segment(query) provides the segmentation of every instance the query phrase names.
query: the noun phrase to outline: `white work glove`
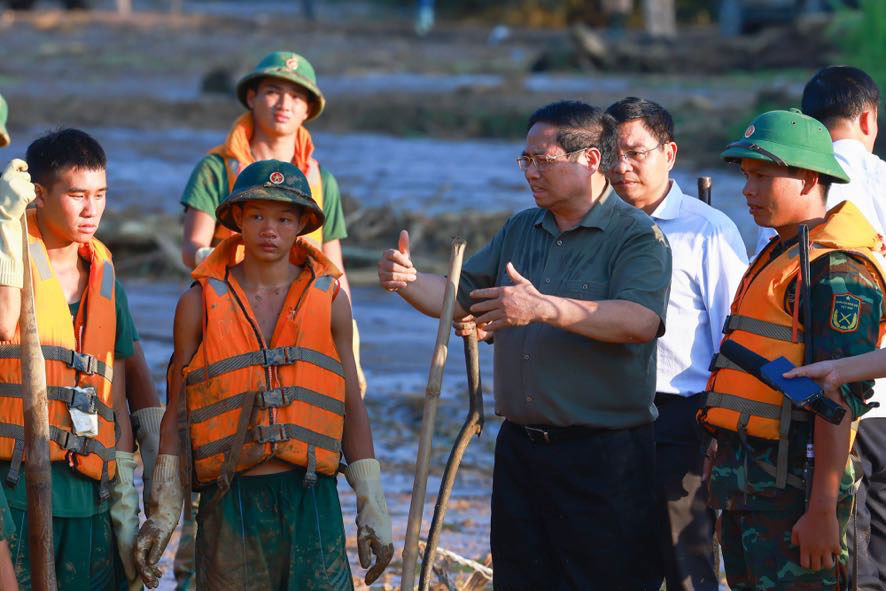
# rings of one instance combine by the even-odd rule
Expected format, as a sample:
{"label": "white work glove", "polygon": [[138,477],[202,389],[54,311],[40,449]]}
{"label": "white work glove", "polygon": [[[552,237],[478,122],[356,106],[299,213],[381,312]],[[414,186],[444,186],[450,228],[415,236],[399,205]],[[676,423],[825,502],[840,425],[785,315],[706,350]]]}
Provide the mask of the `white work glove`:
{"label": "white work glove", "polygon": [[158,585],[162,572],[156,565],[161,557],[178,522],[182,510],[183,494],[179,469],[180,461],[179,456],[170,454],[158,454],[153,475],[151,492],[148,511],[150,516],[139,530],[134,552],[134,560],[139,574],[147,587],[155,589]]}
{"label": "white work glove", "polygon": [[215,247],[205,246],[198,249],[195,254],[195,266],[199,266],[213,251]]}
{"label": "white work glove", "polygon": [[146,516],[151,516],[148,512],[153,472],[159,448],[160,432],[160,426],[165,410],[161,407],[149,407],[132,412],[131,416],[136,438],[138,442],[138,448],[143,464],[143,499]]}
{"label": "white work glove", "polygon": [[[392,527],[385,499],[380,482],[380,466],[378,460],[369,458],[352,462],[345,468],[344,473],[349,484],[355,493],[357,502],[357,516],[356,521],[358,528],[357,538],[358,554],[361,566],[369,569],[365,577],[365,584],[370,585],[379,577],[391,560],[394,553]],[[377,558],[372,566],[372,554]]]}
{"label": "white work glove", "polygon": [[133,558],[133,550],[139,525],[139,518],[138,495],[133,482],[133,476],[136,465],[133,452],[116,451],[116,474],[110,486],[110,518],[118,549],[127,578],[131,582],[138,581],[138,576]]}
{"label": "white work glove", "polygon": [[0,285],[21,288],[23,284],[22,247],[21,218],[28,204],[36,198],[35,190],[27,170],[27,163],[19,159],[13,159],[0,178]]}

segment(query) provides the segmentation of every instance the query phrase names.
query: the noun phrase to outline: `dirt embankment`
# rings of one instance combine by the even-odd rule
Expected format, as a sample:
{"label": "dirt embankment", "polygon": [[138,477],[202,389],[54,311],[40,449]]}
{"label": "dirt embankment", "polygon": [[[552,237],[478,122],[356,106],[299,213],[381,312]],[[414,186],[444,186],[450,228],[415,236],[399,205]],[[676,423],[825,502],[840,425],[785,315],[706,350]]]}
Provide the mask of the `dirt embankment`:
{"label": "dirt embankment", "polygon": [[4,60],[0,88],[11,104],[13,131],[64,123],[92,127],[225,129],[242,110],[230,91],[234,82],[268,50],[291,47],[310,57],[329,100],[327,111],[311,128],[339,132],[358,131],[443,137],[522,138],[527,117],[537,106],[562,98],[577,98],[603,106],[627,95],[647,96],[664,104],[676,117],[682,157],[703,164],[716,163],[716,153],[734,127],[743,127],[764,93],[782,92],[787,106],[796,102],[803,81],[813,69],[833,58],[821,23],[807,23],[788,29],[773,29],[752,37],[725,41],[710,27],[684,30],[676,41],[654,41],[635,34],[618,39],[580,27],[569,30],[539,30],[444,23],[426,38],[416,38],[407,21],[376,17],[359,20],[343,18],[312,23],[270,15],[222,16],[139,13],[129,18],[98,12],[72,15],[60,12],[16,13],[6,11],[0,19],[0,51],[14,60]]}

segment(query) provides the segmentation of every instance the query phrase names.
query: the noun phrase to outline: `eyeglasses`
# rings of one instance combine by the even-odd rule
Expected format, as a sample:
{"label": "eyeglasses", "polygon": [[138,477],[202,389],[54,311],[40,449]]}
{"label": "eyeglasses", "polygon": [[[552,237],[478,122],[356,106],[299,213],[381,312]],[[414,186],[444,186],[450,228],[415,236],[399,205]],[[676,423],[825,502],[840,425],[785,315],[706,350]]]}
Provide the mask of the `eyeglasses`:
{"label": "eyeglasses", "polygon": [[517,164],[521,171],[526,171],[533,163],[539,171],[546,169],[551,164],[561,159],[577,154],[581,153],[596,146],[589,146],[575,151],[554,156],[550,155],[523,155],[516,158]]}
{"label": "eyeglasses", "polygon": [[650,153],[659,148],[664,144],[660,143],[651,148],[643,150],[630,150],[623,152],[616,152],[616,164],[622,160],[635,164],[642,163]]}

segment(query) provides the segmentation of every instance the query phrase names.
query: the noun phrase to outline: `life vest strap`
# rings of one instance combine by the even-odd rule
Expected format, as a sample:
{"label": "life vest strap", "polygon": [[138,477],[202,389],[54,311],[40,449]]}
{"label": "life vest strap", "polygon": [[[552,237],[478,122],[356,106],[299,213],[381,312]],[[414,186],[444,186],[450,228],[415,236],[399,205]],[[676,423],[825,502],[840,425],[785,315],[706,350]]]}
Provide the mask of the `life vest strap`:
{"label": "life vest strap", "polygon": [[281,347],[270,349],[263,349],[230,357],[213,363],[208,366],[197,369],[188,375],[186,382],[188,386],[227,373],[252,366],[270,367],[275,366],[289,365],[299,361],[312,364],[344,377],[343,369],[339,361],[329,356],[314,350],[300,347]]}
{"label": "life vest strap", "polygon": [[284,407],[296,401],[304,402],[313,406],[341,416],[345,415],[345,406],[343,402],[320,393],[303,387],[289,387],[269,390],[247,391],[212,404],[192,411],[190,417],[191,423],[199,423],[242,407],[245,397],[255,397],[255,406],[260,409],[279,408]]}
{"label": "life vest strap", "polygon": [[[319,448],[338,453],[341,449],[341,443],[338,439],[315,432],[293,424],[274,423],[270,425],[259,425],[249,431],[245,440],[261,444],[276,443],[293,439],[301,441],[309,445],[313,445]],[[201,460],[226,451],[230,448],[234,439],[233,435],[209,443],[194,449],[193,454],[195,460]]]}
{"label": "life vest strap", "polygon": [[[705,406],[722,408],[751,416],[776,420],[782,419],[782,407],[748,399],[738,396],[710,391],[705,391]],[[790,421],[809,421],[809,412],[798,409],[791,409]]]}
{"label": "life vest strap", "polygon": [[67,431],[54,426],[50,426],[50,439],[56,442],[59,446],[68,451],[83,455],[95,454],[105,462],[115,458],[115,449],[105,447],[96,439],[77,435],[70,431]]}
{"label": "life vest strap", "polygon": [[[47,386],[47,400],[63,401],[69,408],[75,408],[89,414],[96,413],[107,421],[114,421],[113,409],[109,407],[96,396],[89,396],[84,388],[59,386]],[[22,398],[24,389],[22,385],[11,383],[0,383],[0,397],[17,398]]]}
{"label": "life vest strap", "polygon": [[[112,367],[99,360],[94,356],[69,349],[60,346],[42,345],[41,350],[46,361],[62,361],[70,368],[78,372],[89,375],[99,375],[108,381],[112,381],[113,371]],[[0,359],[18,359],[22,356],[20,346],[15,344],[0,345]]]}
{"label": "life vest strap", "polygon": [[798,331],[797,336],[797,340],[794,340],[791,327],[740,315],[728,315],[724,323],[723,334],[730,334],[737,330],[772,339],[795,343],[802,342],[802,331]]}
{"label": "life vest strap", "polygon": [[727,369],[745,373],[743,369],[720,353],[716,353],[712,359],[708,369],[711,373],[716,370]]}

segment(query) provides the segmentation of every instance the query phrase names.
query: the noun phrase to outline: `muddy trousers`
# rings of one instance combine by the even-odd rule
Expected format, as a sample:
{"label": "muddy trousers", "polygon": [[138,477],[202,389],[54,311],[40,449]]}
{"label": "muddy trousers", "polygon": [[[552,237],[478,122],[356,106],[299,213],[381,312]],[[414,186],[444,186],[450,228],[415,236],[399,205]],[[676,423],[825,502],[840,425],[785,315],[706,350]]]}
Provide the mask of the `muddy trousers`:
{"label": "muddy trousers", "polygon": [[599,429],[548,443],[531,440],[521,426],[505,420],[497,437],[493,481],[491,528],[491,543],[495,575],[493,581],[495,591],[645,591],[652,584],[647,560],[656,553],[653,523],[655,516],[653,428],[651,424],[628,429],[610,430]]}
{"label": "muddy trousers", "polygon": [[854,447],[863,469],[863,475],[857,495],[857,513],[855,526],[850,522],[848,532],[850,555],[850,562],[857,557],[858,564],[858,589],[865,591],[886,591],[886,418],[870,418],[861,421]]}
{"label": "muddy trousers", "polygon": [[353,583],[345,547],[345,536],[335,478],[321,475],[313,487],[303,487],[304,469],[299,468],[283,473],[261,476],[235,477],[227,494],[214,506],[209,505],[217,487],[210,486],[203,490],[197,516],[196,555],[196,587],[201,591],[353,591]]}
{"label": "muddy trousers", "polygon": [[192,510],[190,519],[183,517],[180,524],[181,532],[179,543],[175,554],[173,570],[176,583],[175,591],[192,591],[196,590],[195,581],[195,561],[194,554],[195,550],[196,526],[195,516],[199,505],[200,493],[192,493],[191,498]]}
{"label": "muddy trousers", "polygon": [[[110,513],[106,511],[90,517],[75,518],[53,517],[53,534],[55,569],[59,591],[127,591],[128,585],[111,528]],[[26,591],[31,589],[31,577],[28,542],[27,512],[11,509],[16,531],[10,541],[10,552],[20,589]]]}
{"label": "muddy trousers", "polygon": [[657,577],[658,581],[665,580],[667,591],[716,591],[719,587],[714,568],[713,545],[714,513],[707,505],[707,488],[701,484],[704,455],[709,440],[696,421],[696,411],[704,404],[704,395],[698,394],[688,397],[659,393],[654,400],[660,414],[655,423],[657,501],[659,516],[657,520],[660,555]]}

